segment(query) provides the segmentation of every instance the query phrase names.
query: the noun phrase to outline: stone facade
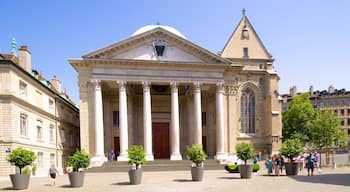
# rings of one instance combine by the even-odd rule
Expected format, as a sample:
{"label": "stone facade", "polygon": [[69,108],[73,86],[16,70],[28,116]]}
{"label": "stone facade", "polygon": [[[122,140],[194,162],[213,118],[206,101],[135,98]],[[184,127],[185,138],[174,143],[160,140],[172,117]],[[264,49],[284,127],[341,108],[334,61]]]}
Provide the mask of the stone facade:
{"label": "stone facade", "polygon": [[16,171],[14,166],[7,162],[6,157],[11,150],[17,147],[22,147],[34,151],[37,156],[35,163],[38,165],[36,175],[46,176],[50,165],[54,164],[62,171],[68,156],[74,152],[80,146],[79,125],[79,110],[60,89],[60,82],[55,78],[50,82],[46,80],[36,71],[31,69],[31,54],[26,46],[22,46],[19,50],[19,58],[12,55],[0,54],[0,152],[0,176],[7,175]]}
{"label": "stone facade", "polygon": [[193,43],[173,27],[157,25],[142,27],[129,38],[85,55],[78,59],[69,59],[70,63],[79,74],[81,147],[87,151],[93,156],[93,165],[98,166],[105,162],[108,151],[115,150],[119,161],[127,160],[126,148],[130,145],[139,144],[144,146],[148,160],[160,158],[169,158],[173,160],[186,159],[186,146],[196,143],[202,144],[210,157],[222,160],[235,159],[235,144],[242,142],[252,142],[257,152],[264,154],[276,153],[281,145],[281,103],[279,99],[278,85],[279,78],[273,67],[273,58],[267,51],[247,18],[244,14],[242,18],[220,54],[215,54]]}

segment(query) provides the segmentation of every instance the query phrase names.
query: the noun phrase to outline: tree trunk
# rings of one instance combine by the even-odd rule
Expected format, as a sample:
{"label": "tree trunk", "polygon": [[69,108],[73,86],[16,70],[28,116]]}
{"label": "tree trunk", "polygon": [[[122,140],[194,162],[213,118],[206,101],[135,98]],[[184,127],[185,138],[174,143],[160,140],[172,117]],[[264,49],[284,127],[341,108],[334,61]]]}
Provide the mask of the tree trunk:
{"label": "tree trunk", "polygon": [[330,149],[326,148],[326,165],[329,165],[330,163],[329,150]]}

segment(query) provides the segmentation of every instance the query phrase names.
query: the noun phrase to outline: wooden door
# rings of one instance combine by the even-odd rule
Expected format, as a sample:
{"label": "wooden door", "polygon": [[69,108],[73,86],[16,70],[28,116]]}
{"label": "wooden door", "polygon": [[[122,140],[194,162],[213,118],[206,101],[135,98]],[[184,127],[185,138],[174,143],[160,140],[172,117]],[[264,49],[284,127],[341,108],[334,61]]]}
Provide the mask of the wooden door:
{"label": "wooden door", "polygon": [[119,137],[114,137],[114,147],[115,157],[118,157],[120,153],[120,142]]}
{"label": "wooden door", "polygon": [[153,148],[154,158],[170,158],[169,139],[169,123],[152,123],[152,132],[153,138],[152,136]]}

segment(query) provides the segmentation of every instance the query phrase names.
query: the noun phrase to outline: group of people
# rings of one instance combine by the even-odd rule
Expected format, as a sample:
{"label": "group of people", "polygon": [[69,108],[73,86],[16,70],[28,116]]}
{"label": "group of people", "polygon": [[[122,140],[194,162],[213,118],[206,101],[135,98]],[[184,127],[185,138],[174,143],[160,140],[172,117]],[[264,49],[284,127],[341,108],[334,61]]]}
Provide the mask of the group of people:
{"label": "group of people", "polygon": [[265,165],[267,169],[268,175],[271,175],[274,171],[274,175],[278,176],[283,173],[282,172],[284,164],[284,157],[283,159],[282,155],[276,154],[266,160]]}
{"label": "group of people", "polygon": [[[322,172],[321,171],[319,163],[319,155],[316,151],[314,152],[305,153],[296,158],[295,161],[300,163],[300,172],[303,168],[307,168],[308,176],[313,176],[314,170],[316,168],[318,168],[318,173]],[[282,155],[276,154],[271,157],[271,156],[265,161],[265,165],[267,170],[268,175],[271,175],[274,171],[274,175],[278,176],[283,173],[282,172],[284,165],[284,159]]]}

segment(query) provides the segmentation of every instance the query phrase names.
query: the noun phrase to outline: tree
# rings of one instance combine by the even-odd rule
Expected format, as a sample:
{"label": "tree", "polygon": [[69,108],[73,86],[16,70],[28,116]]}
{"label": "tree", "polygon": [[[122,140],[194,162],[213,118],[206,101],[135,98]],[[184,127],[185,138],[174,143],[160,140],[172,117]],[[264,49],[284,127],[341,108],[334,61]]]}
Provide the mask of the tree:
{"label": "tree", "polygon": [[22,170],[25,166],[29,165],[33,164],[32,163],[36,158],[35,154],[32,151],[24,149],[20,147],[19,147],[15,149],[9,154],[8,153],[7,159],[8,161],[18,167],[20,171],[20,174],[22,174]]}
{"label": "tree", "polygon": [[328,109],[324,109],[326,110],[317,111],[315,118],[315,119],[310,122],[311,142],[314,147],[318,149],[324,149],[326,152],[326,163],[328,166],[329,162],[329,153],[330,147],[339,146],[346,146],[347,144],[347,137],[344,131],[341,130],[340,125],[340,119],[334,115],[332,111]]}
{"label": "tree", "polygon": [[237,155],[239,159],[243,160],[245,165],[247,164],[247,160],[254,158],[256,154],[255,154],[253,146],[251,143],[243,143],[245,142],[238,144],[236,146]]}
{"label": "tree", "polygon": [[131,145],[127,150],[129,159],[128,163],[132,165],[134,164],[136,165],[136,169],[139,169],[142,164],[146,163],[146,161],[144,149],[141,145]]}
{"label": "tree", "polygon": [[303,146],[300,140],[298,139],[289,139],[284,141],[281,148],[280,147],[280,152],[281,154],[289,159],[289,162],[293,162],[293,158],[297,157],[302,153],[304,152]]}
{"label": "tree", "polygon": [[312,105],[311,101],[309,99],[309,93],[304,93],[293,97],[288,110],[284,112],[282,117],[283,127],[282,131],[284,140],[291,139],[299,139],[304,144],[310,140],[311,134],[308,127],[310,123],[315,117],[316,112]]}

